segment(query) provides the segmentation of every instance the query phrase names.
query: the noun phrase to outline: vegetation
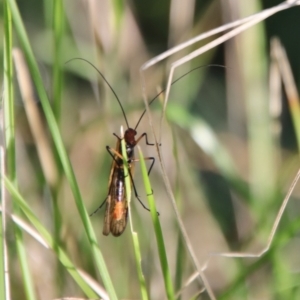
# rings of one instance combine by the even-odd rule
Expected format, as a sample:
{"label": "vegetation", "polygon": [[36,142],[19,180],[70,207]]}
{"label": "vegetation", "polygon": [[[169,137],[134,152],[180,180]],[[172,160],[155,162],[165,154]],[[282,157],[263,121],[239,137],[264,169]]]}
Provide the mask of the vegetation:
{"label": "vegetation", "polygon": [[[2,178],[1,211],[1,226],[0,299],[50,299],[68,297],[80,298],[129,299],[298,299],[300,295],[299,276],[299,209],[297,188],[300,140],[300,111],[297,91],[299,56],[292,29],[299,25],[297,2],[279,5],[274,1],[244,1],[237,7],[223,6],[217,1],[180,2],[170,1],[83,1],[79,0],[27,1],[3,0],[1,21],[4,39],[0,47],[2,57],[0,78],[4,88],[1,115],[2,124],[1,170]],[[106,200],[112,159],[106,150],[106,145],[114,148],[122,126],[127,127],[118,101],[108,85],[87,62],[75,58],[86,59],[101,71],[118,96],[126,113],[129,126],[135,128],[148,103],[161,91],[157,99],[152,102],[137,128],[137,138],[145,131],[152,146],[147,146],[143,137],[136,148],[134,183],[140,199],[150,211],[145,210],[134,195],[129,176],[125,177],[127,198],[131,198],[129,224],[120,237],[102,235],[105,205],[94,216],[89,215]],[[233,35],[225,44],[217,42],[223,31],[192,44],[153,63],[151,59],[197,36],[234,20],[240,20],[238,24],[224,31]],[[141,157],[156,157],[156,163],[148,179],[149,162]],[[200,47],[216,41],[208,51]],[[256,16],[243,22],[244,18],[259,12]],[[194,59],[187,57],[199,50]]]}

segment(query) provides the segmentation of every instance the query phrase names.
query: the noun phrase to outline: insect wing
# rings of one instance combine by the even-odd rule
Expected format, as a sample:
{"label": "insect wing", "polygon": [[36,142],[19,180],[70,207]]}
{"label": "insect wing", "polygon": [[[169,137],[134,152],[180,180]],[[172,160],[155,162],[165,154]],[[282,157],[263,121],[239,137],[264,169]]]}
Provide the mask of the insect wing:
{"label": "insect wing", "polygon": [[111,220],[110,225],[110,229],[111,233],[115,236],[120,236],[124,231],[126,227],[127,223],[128,211],[127,200],[125,200],[121,202],[116,202],[112,210],[111,211],[111,217],[110,215]]}
{"label": "insect wing", "polygon": [[[115,236],[119,236],[123,233],[125,229],[127,224],[128,210],[128,205],[126,196],[126,192],[124,178],[124,174],[123,163],[121,159],[122,155],[112,148],[110,152],[114,153],[113,157],[113,161],[110,174],[109,183],[109,191],[108,196],[106,200],[106,207],[104,223],[103,232],[104,235],[108,235],[110,233]],[[120,150],[120,141],[118,140],[116,147],[117,150]]]}
{"label": "insect wing", "polygon": [[104,222],[103,231],[103,235],[108,236],[110,232],[110,226],[111,220],[110,221],[111,212],[110,214],[111,208],[111,204],[112,198],[111,200],[111,195],[108,195],[106,201],[106,206]]}
{"label": "insect wing", "polygon": [[[114,158],[112,162],[110,174],[109,178],[108,189],[108,195],[106,199],[106,205],[104,222],[103,231],[103,235],[107,236],[110,232],[111,222],[111,211],[113,208],[113,204],[112,202],[114,201],[112,195],[112,191],[114,190],[113,186],[114,184],[114,180],[113,180],[116,169],[118,167],[116,162],[116,158],[114,155]],[[118,150],[120,143],[118,140],[117,143],[116,147]]]}

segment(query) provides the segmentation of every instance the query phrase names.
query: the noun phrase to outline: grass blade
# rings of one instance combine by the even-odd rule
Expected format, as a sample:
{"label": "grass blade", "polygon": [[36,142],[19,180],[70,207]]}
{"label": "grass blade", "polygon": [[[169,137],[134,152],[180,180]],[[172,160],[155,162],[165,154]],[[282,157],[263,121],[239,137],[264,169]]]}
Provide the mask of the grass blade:
{"label": "grass blade", "polygon": [[12,182],[9,179],[5,178],[4,179],[6,187],[9,191],[13,198],[16,204],[19,206],[30,221],[50,247],[56,252],[58,258],[68,271],[77,283],[88,297],[95,297],[97,296],[87,284],[83,280],[79,274],[76,268],[68,257],[66,253],[56,243],[56,242],[34,214],[22,196],[18,192]]}
{"label": "grass blade", "polygon": [[174,290],[171,278],[170,270],[168,266],[167,256],[161,227],[156,208],[152,190],[146,166],[143,155],[139,147],[138,146],[139,151],[139,155],[142,174],[146,192],[148,200],[150,211],[154,227],[160,261],[163,275],[166,293],[168,299],[175,299]]}
{"label": "grass blade", "polygon": [[61,61],[62,53],[62,41],[64,25],[64,21],[63,2],[62,0],[54,0],[53,3],[53,30],[54,38],[53,36],[54,54],[53,77],[53,110],[58,122],[60,118],[61,100],[63,80],[62,65]]}
{"label": "grass blade", "polygon": [[32,77],[36,87],[47,122],[61,163],[65,174],[73,194],[77,208],[81,218],[90,243],[95,262],[108,293],[111,299],[117,299],[117,297],[111,280],[102,254],[97,244],[97,240],[90,221],[89,216],[84,206],[83,201],[75,176],[74,172],[64,146],[57,123],[49,102],[38,68],[37,63],[34,56],[17,6],[14,0],[8,0],[12,14],[12,17],[15,25],[16,31],[20,40],[30,71]]}
{"label": "grass blade", "polygon": [[[143,300],[147,300],[148,298],[148,292],[147,294],[145,279],[142,271],[141,260],[141,253],[139,243],[138,236],[136,232],[134,232],[133,225],[131,217],[130,203],[131,201],[131,180],[132,180],[128,173],[128,160],[125,141],[123,138],[121,141],[122,152],[124,163],[125,186],[126,188],[126,196],[128,201],[129,215],[129,220],[132,237],[134,251],[135,257],[135,261],[140,285],[141,297]],[[121,136],[123,136],[123,127],[121,130]]]}
{"label": "grass blade", "polygon": [[[15,114],[14,107],[13,84],[13,74],[12,51],[12,17],[10,9],[6,0],[4,3],[4,26],[5,30],[4,39],[5,43],[4,54],[4,76],[5,80],[4,109],[5,133],[4,133],[6,144],[6,150],[3,154],[7,165],[7,175],[15,184],[17,180],[16,175],[16,161],[15,138]],[[31,276],[26,255],[25,247],[23,241],[22,231],[16,226],[14,226],[14,230],[17,252],[24,282],[24,287],[27,298],[32,300],[36,299],[35,295],[33,282]],[[7,281],[5,285],[6,296],[10,297],[9,284]],[[7,255],[5,263],[8,269],[8,257]],[[14,205],[13,209],[18,212],[19,211]],[[6,230],[4,226],[2,230]],[[6,198],[1,200],[6,201]]]}

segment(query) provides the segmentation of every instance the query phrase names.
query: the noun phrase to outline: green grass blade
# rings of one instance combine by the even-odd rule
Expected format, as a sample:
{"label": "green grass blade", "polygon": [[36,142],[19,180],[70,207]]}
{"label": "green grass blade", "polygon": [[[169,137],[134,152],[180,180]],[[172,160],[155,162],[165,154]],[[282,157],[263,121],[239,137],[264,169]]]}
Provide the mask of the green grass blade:
{"label": "green grass blade", "polygon": [[141,299],[145,300],[149,299],[148,296],[148,292],[147,292],[145,279],[142,271],[141,260],[142,262],[140,247],[137,233],[132,231],[132,235],[134,251],[135,255],[137,270],[139,281],[141,293]]}
{"label": "green grass blade", "polygon": [[[4,29],[5,27],[4,42],[5,46],[4,51],[4,68],[5,72],[4,76],[5,86],[4,105],[5,135],[6,147],[5,156],[7,164],[7,176],[16,184],[16,161],[15,138],[15,115],[14,106],[13,83],[13,73],[12,50],[12,25],[11,12],[6,1],[4,3]],[[23,241],[22,231],[16,226],[14,226],[15,239],[18,257],[20,263],[24,285],[25,292],[27,299],[36,300],[34,287],[29,268]],[[7,281],[5,289],[9,289],[9,284]],[[19,210],[14,206],[14,209],[17,213]],[[10,291],[6,290],[6,295],[8,295]],[[4,258],[8,260],[8,257]]]}
{"label": "green grass blade", "polygon": [[[132,238],[136,264],[138,276],[140,285],[141,297],[143,300],[147,300],[148,298],[148,292],[147,294],[145,279],[142,271],[141,260],[141,253],[139,243],[138,236],[136,232],[134,232],[133,227],[131,216],[130,204],[131,200],[131,178],[128,173],[128,160],[125,141],[126,140],[122,139],[121,143],[123,159],[124,161],[124,174],[125,178],[126,196],[128,201],[129,209],[129,219]],[[123,136],[123,132],[121,132],[122,136]]]}
{"label": "green grass blade", "polygon": [[55,251],[58,258],[77,283],[88,297],[93,297],[93,298],[97,296],[91,288],[84,281],[78,273],[76,268],[68,257],[66,253],[56,243],[56,242],[34,214],[22,196],[18,192],[12,182],[8,178],[4,178],[6,186],[13,198],[15,202],[22,210],[29,220],[37,230],[45,241],[47,242],[51,249]]}
{"label": "green grass blade", "polygon": [[[185,249],[182,237],[179,233],[177,239],[176,263],[174,284],[175,286],[175,291],[179,291],[181,289],[185,263],[186,261]],[[177,139],[174,129],[172,129],[173,150],[173,154],[175,159],[176,166],[175,191],[175,197],[177,205],[179,210],[181,210],[182,206],[182,195],[181,188],[182,176],[179,170],[180,170],[180,166],[178,154],[179,152],[178,146]],[[177,296],[177,300],[181,300],[181,296]]]}
{"label": "green grass blade", "polygon": [[156,208],[152,190],[146,166],[143,155],[139,147],[138,146],[139,151],[139,155],[142,174],[143,179],[148,200],[151,215],[154,227],[156,238],[159,256],[162,270],[164,281],[167,297],[169,299],[175,299],[174,290],[171,278],[170,270],[168,266],[167,256],[161,227]]}
{"label": "green grass blade", "polygon": [[26,251],[24,246],[23,239],[22,231],[16,226],[14,226],[15,237],[16,241],[21,268],[24,281],[24,287],[27,298],[32,300],[36,299],[35,292],[35,290],[33,282],[29,268],[28,261],[26,254]]}
{"label": "green grass blade", "polygon": [[[4,299],[7,298],[5,294],[10,292],[6,290],[6,286],[7,278],[4,276],[7,271],[6,265],[9,265],[6,263],[7,259],[7,258],[5,254],[6,241],[5,228],[6,223],[3,219],[2,211],[1,210],[0,221],[0,231],[1,235],[0,244],[0,299]],[[1,196],[0,200],[3,210],[3,200]],[[2,160],[3,151],[1,151],[0,154],[0,159]]]}
{"label": "green grass blade", "polygon": [[292,120],[295,132],[297,143],[299,153],[300,151],[300,108],[299,99],[289,99],[289,101],[288,102],[292,117]]}
{"label": "green grass blade", "polygon": [[18,8],[14,0],[9,0],[9,2],[15,27],[29,67],[32,78],[35,84],[48,125],[51,134],[60,160],[65,174],[72,191],[78,211],[80,215],[87,235],[90,243],[95,262],[108,293],[111,299],[117,299],[117,297],[111,280],[102,254],[97,243],[96,237],[94,232],[87,212],[84,205],[75,176],[73,169],[65,149],[63,143],[56,120],[50,105],[38,68],[37,63],[33,54]]}
{"label": "green grass blade", "polygon": [[[3,65],[4,90],[3,97],[3,103],[9,103],[13,99],[12,90],[12,82],[11,49],[11,21],[10,12],[7,6],[6,0],[3,4],[4,16],[4,51],[3,56],[4,60]],[[0,255],[1,253],[0,262],[0,298],[5,299],[10,293],[8,282],[7,283],[8,278],[5,274],[8,270],[7,271],[8,263],[8,258],[5,254],[6,236],[6,228],[7,224],[5,216],[7,206],[5,197],[2,197],[3,193],[1,190],[1,197],[0,202],[4,213],[0,215],[1,236],[0,241]],[[4,154],[1,148],[1,172],[3,172],[4,168],[3,164],[4,160],[3,156]],[[10,165],[10,161],[6,163]],[[3,186],[0,187],[3,189]],[[1,183],[2,186],[2,180]]]}
{"label": "green grass blade", "polygon": [[53,76],[53,95],[54,99],[53,104],[53,110],[57,121],[59,121],[60,115],[61,105],[61,101],[63,81],[62,65],[61,61],[62,53],[62,43],[64,23],[63,0],[53,0],[53,30],[54,38],[53,36],[54,53]]}
{"label": "green grass blade", "polygon": [[14,106],[13,83],[13,74],[12,51],[12,34],[11,13],[5,1],[4,4],[4,27],[5,31],[4,38],[5,45],[4,50],[4,79],[5,85],[4,92],[5,90],[4,102],[5,128],[6,145],[7,143],[6,150],[7,172],[9,176],[14,182],[16,178],[15,151],[15,134],[14,111]]}

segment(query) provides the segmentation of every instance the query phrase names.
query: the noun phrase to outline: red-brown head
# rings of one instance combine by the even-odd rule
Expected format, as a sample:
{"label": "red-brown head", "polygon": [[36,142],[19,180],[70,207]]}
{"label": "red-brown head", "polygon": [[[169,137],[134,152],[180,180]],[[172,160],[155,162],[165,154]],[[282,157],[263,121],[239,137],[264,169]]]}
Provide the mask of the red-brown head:
{"label": "red-brown head", "polygon": [[133,128],[128,128],[125,132],[124,137],[126,144],[130,146],[130,147],[134,147],[136,144],[136,142],[135,137],[137,133],[136,130],[132,129]]}

